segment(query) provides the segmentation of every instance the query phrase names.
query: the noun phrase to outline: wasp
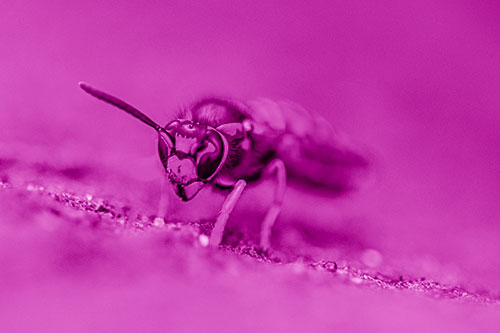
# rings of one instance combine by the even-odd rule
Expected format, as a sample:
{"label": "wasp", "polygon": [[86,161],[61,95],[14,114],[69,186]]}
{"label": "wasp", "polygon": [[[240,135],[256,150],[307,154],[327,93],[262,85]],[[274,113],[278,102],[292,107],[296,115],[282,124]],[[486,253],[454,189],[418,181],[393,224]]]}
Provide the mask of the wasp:
{"label": "wasp", "polygon": [[339,136],[325,119],[291,102],[262,99],[244,102],[226,98],[204,98],[181,110],[179,117],[162,127],[136,108],[120,99],[80,81],[79,86],[87,93],[128,113],[154,129],[158,135],[158,152],[167,177],[177,195],[184,201],[189,201],[207,185],[229,192],[216,219],[209,241],[211,246],[218,246],[221,242],[227,221],[247,185],[257,182],[265,177],[273,177],[275,185],[272,202],[262,222],[260,230],[260,245],[264,248],[270,248],[271,231],[282,207],[288,178],[316,189],[339,194],[354,188],[358,171],[366,169],[368,163],[366,158],[343,143]]}

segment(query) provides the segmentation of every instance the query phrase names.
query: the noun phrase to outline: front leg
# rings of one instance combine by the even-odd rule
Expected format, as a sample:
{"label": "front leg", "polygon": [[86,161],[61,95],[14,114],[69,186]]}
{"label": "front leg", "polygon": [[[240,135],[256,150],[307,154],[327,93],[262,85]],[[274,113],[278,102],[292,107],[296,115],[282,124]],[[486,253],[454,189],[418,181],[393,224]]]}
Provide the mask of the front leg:
{"label": "front leg", "polygon": [[161,223],[166,217],[169,211],[171,203],[172,195],[173,192],[171,186],[170,182],[166,173],[164,173],[161,178],[160,193],[160,197],[156,216],[158,220],[158,223]]}
{"label": "front leg", "polygon": [[223,204],[220,212],[218,216],[211,234],[209,244],[213,247],[218,247],[222,240],[224,229],[230,214],[239,200],[243,191],[246,186],[246,182],[241,179],[235,183],[234,189],[231,192],[227,197]]}
{"label": "front leg", "polygon": [[265,171],[266,174],[273,174],[276,182],[275,187],[274,193],[273,202],[266,215],[262,223],[261,228],[261,232],[260,243],[263,248],[266,249],[270,247],[271,230],[281,210],[282,205],[284,198],[286,187],[286,178],[287,178],[285,165],[282,160],[276,159],[271,162],[268,166]]}

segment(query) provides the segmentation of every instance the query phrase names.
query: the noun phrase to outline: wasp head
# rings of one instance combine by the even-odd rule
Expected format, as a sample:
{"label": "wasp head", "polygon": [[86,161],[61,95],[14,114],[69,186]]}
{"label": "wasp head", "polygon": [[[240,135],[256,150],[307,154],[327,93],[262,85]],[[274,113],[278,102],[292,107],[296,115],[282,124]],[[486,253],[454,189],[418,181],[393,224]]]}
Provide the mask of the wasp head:
{"label": "wasp head", "polygon": [[223,167],[228,155],[228,141],[218,129],[190,120],[175,120],[171,122],[164,128],[159,125],[139,110],[126,102],[82,82],[79,84],[82,89],[91,95],[121,109],[157,131],[159,135],[159,152],[161,161],[170,180],[175,187],[177,195],[185,201],[192,199],[201,189],[204,185],[213,179]]}
{"label": "wasp head", "polygon": [[207,183],[215,177],[224,165],[228,152],[228,144],[226,138],[217,130],[208,126],[189,120],[174,120],[157,133],[159,133],[159,152],[160,158],[170,181],[175,187],[176,194],[185,201],[191,200],[204,186]]}

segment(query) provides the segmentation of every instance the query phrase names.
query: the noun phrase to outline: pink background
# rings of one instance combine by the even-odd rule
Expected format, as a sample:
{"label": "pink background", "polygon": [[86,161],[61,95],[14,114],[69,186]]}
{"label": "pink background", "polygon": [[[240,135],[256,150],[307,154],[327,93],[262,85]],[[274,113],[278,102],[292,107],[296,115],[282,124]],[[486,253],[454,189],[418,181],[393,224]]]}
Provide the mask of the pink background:
{"label": "pink background", "polygon": [[[131,118],[89,97],[78,88],[77,82],[83,80],[125,99],[161,123],[171,120],[177,107],[206,94],[214,93],[245,99],[262,96],[289,99],[323,115],[358,145],[372,152],[376,161],[373,184],[346,203],[319,199],[302,199],[311,205],[311,217],[305,222],[348,234],[382,253],[386,261],[411,273],[433,276],[437,265],[442,281],[499,292],[500,261],[500,170],[500,93],[500,4],[495,1],[243,1],[94,1],[58,1],[0,1],[0,140],[4,142],[23,142],[43,146],[57,145],[81,150],[81,159],[98,161],[131,174],[137,173],[135,161],[152,159],[145,164],[152,169],[156,159],[154,133]],[[284,222],[298,211],[289,200],[283,213]],[[423,265],[412,260],[425,257]],[[291,193],[290,201],[300,195]]]}

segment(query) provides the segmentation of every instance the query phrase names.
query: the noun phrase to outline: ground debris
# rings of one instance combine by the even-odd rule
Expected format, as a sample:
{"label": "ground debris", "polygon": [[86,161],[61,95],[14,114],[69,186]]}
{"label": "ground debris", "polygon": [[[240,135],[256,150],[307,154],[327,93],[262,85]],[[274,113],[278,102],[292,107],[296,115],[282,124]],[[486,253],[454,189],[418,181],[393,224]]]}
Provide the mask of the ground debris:
{"label": "ground debris", "polygon": [[[52,183],[50,177],[44,177],[42,181],[35,182],[23,180],[23,176],[16,175],[12,168],[9,175],[9,165],[20,165],[12,161],[4,164],[0,176],[0,190],[6,195],[15,197],[24,202],[31,200],[34,206],[40,206],[48,212],[76,225],[81,225],[84,219],[92,229],[106,230],[114,234],[121,232],[134,232],[150,233],[161,232],[165,242],[170,244],[206,248],[208,244],[208,238],[215,222],[209,219],[186,223],[167,221],[134,207],[132,202],[124,202],[106,197],[72,190],[56,182]],[[467,301],[490,303],[500,303],[499,299],[490,295],[483,295],[469,291],[459,286],[450,286],[422,278],[414,278],[399,276],[395,277],[382,274],[370,269],[365,270],[352,265],[341,265],[330,259],[317,260],[309,257],[272,250],[262,249],[238,231],[228,230],[220,249],[227,253],[259,262],[274,265],[291,266],[294,272],[324,272],[331,275],[332,280],[370,288],[410,291],[441,299],[455,299]],[[46,170],[48,167],[35,169]]]}

